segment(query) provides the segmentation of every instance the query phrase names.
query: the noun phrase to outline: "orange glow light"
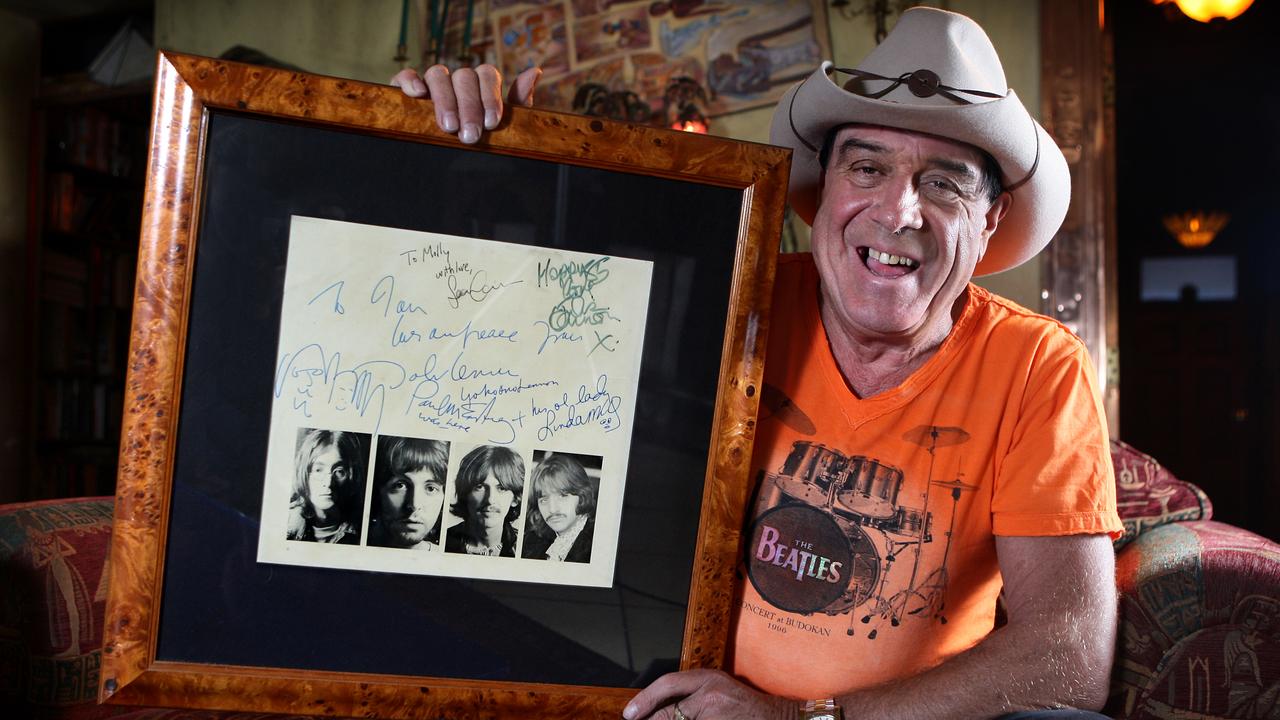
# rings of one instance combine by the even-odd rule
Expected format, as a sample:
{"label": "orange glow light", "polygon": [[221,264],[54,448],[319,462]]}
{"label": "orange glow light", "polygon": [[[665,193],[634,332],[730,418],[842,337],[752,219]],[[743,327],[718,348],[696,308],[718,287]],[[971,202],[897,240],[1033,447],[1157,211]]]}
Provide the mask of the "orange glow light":
{"label": "orange glow light", "polygon": [[1212,242],[1220,230],[1226,225],[1230,218],[1229,214],[1216,212],[1188,212],[1180,214],[1166,216],[1163,220],[1165,227],[1177,240],[1183,246],[1189,248],[1201,248]]}
{"label": "orange glow light", "polygon": [[695,120],[688,120],[688,121],[672,123],[672,129],[687,132],[702,134],[707,134],[708,128],[705,123]]}
{"label": "orange glow light", "polygon": [[[1202,22],[1209,22],[1215,18],[1233,19],[1243,13],[1252,5],[1254,0],[1172,0],[1184,14],[1193,19]],[[1156,4],[1162,4],[1171,0],[1155,0]]]}

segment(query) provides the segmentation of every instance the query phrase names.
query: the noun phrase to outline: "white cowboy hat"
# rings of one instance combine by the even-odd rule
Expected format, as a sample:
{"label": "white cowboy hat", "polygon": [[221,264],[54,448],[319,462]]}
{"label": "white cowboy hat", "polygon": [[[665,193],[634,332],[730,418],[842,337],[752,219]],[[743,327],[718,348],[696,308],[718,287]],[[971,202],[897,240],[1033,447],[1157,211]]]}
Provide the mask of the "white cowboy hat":
{"label": "white cowboy hat", "polygon": [[[1008,86],[997,52],[981,27],[967,16],[927,7],[915,7],[904,12],[891,33],[853,70],[837,69],[828,61],[804,81],[789,90],[779,102],[772,121],[771,142],[794,149],[788,200],[798,215],[811,225],[817,207],[820,173],[819,152],[830,129],[855,122],[926,133],[966,143],[988,152],[1000,164],[1005,190],[1011,192],[1013,203],[988,244],[987,252],[974,271],[979,276],[1014,268],[1037,254],[1050,240],[1064,220],[1070,197],[1070,174],[1062,152]],[[833,79],[837,72],[852,76],[842,87]]]}

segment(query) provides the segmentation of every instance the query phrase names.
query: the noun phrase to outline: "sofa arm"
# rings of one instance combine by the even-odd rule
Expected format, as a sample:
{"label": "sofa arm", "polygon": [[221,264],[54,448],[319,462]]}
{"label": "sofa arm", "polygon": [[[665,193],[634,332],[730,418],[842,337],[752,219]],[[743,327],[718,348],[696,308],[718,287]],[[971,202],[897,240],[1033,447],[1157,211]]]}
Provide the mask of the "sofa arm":
{"label": "sofa arm", "polygon": [[104,573],[112,522],[112,498],[84,498],[0,506],[0,678],[0,699],[35,716],[37,707],[46,709],[90,703],[96,698],[106,590]]}
{"label": "sofa arm", "polygon": [[1121,596],[1119,637],[1110,698],[1105,712],[1114,718],[1231,717],[1277,717],[1280,706],[1280,545],[1247,531],[1223,523],[1202,521],[1164,525],[1144,533],[1117,554],[1117,581]]}

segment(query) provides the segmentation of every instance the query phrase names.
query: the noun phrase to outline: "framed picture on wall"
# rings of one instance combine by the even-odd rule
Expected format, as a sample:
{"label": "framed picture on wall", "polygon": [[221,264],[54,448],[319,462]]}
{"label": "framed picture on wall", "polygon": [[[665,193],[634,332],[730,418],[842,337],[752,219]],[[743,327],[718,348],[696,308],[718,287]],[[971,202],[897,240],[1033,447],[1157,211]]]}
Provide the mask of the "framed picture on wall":
{"label": "framed picture on wall", "polygon": [[473,147],[436,128],[430,105],[389,87],[168,53],[159,56],[112,551],[101,695],[109,703],[348,716],[461,716],[481,708],[494,717],[616,717],[633,693],[664,671],[722,665],[748,488],[748,469],[790,155],[777,148],[521,108]]}

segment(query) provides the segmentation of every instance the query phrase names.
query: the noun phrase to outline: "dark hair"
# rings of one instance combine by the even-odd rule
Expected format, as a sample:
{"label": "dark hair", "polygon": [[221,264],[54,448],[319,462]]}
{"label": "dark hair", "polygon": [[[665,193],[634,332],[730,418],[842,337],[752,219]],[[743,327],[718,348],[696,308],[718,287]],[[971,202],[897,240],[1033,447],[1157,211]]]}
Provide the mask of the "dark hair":
{"label": "dark hair", "polygon": [[505,522],[512,522],[519,516],[524,480],[524,464],[520,454],[502,446],[486,445],[477,447],[466,454],[460,463],[455,483],[456,495],[455,503],[449,508],[454,515],[463,518],[467,517],[466,495],[475,487],[483,483],[491,472],[497,479],[499,486],[514,493],[514,502],[508,512]]}
{"label": "dark hair", "polygon": [[361,443],[356,435],[347,432],[313,429],[306,429],[295,456],[295,474],[293,480],[293,501],[301,501],[303,517],[309,520],[315,519],[315,512],[310,500],[309,477],[312,462],[325,448],[334,447],[350,472],[350,481],[340,488],[335,488],[335,504],[341,514],[341,519],[358,528],[360,524],[360,503],[364,481],[364,464],[361,460]]}
{"label": "dark hair", "polygon": [[[422,469],[429,470],[443,488],[447,472],[449,443],[444,441],[402,437],[397,437],[379,445],[380,455],[376,473],[370,513],[371,521],[377,523],[381,521],[382,508],[382,491],[393,478]],[[441,525],[437,516],[437,522],[425,539],[431,542],[438,542]]]}
{"label": "dark hair", "polygon": [[[982,162],[981,176],[979,182],[979,193],[985,197],[989,203],[993,203],[1004,191],[1002,171],[999,164],[991,154],[984,150],[970,145],[980,154]],[[832,127],[826,134],[818,157],[821,169],[825,172],[832,148],[834,138],[838,131],[853,123]]]}
{"label": "dark hair", "polygon": [[596,508],[597,498],[597,489],[579,462],[571,456],[563,454],[550,454],[533,471],[531,483],[531,495],[529,524],[539,535],[554,538],[555,533],[546,523],[537,504],[537,499],[551,491],[563,492],[577,496],[577,511],[579,515],[593,514]]}

